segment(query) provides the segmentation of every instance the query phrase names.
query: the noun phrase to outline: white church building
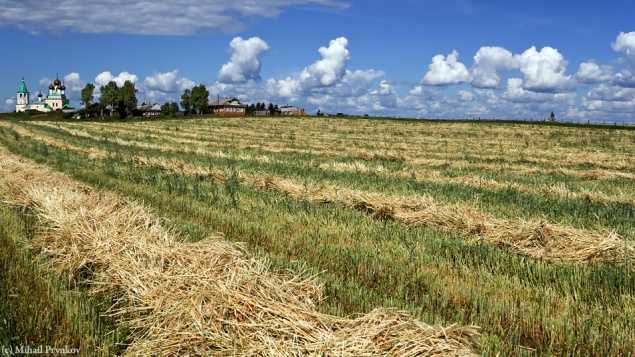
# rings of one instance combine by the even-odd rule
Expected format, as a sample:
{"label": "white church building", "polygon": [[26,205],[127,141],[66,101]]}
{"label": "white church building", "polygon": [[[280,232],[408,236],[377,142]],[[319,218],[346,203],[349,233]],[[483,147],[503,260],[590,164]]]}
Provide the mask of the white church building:
{"label": "white church building", "polygon": [[31,110],[43,112],[47,112],[59,110],[61,111],[74,110],[65,94],[66,88],[58,78],[49,85],[49,92],[45,100],[41,92],[37,96],[37,101],[31,101],[29,91],[27,90],[25,82],[23,78],[19,89],[17,93],[16,112],[30,111]]}

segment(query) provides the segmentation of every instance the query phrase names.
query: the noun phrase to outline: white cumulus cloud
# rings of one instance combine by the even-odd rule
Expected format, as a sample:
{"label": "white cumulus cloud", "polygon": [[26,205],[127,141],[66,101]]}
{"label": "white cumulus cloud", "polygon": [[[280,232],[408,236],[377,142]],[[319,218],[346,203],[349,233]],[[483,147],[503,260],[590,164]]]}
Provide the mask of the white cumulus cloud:
{"label": "white cumulus cloud", "polygon": [[[384,71],[364,70],[351,71],[346,68],[349,57],[348,41],[344,36],[330,41],[329,47],[320,47],[318,51],[323,58],[304,68],[297,78],[289,77],[279,80],[271,79],[267,80],[266,89],[268,94],[285,98],[294,98],[305,97],[308,102],[314,104],[322,103],[325,97],[332,95],[342,97],[347,97],[366,94],[374,80],[384,75]],[[321,98],[312,98],[313,94]]]}
{"label": "white cumulus cloud", "polygon": [[285,79],[278,80],[272,79],[274,78],[268,80],[266,86],[267,92],[275,97],[282,97],[289,98],[297,96],[299,92],[300,88],[300,84],[298,80],[290,77],[286,77]]}
{"label": "white cumulus cloud", "polygon": [[60,78],[59,76],[52,78],[45,77],[39,80],[39,84],[41,89],[46,93],[50,84],[52,84],[55,79],[60,79],[67,89],[66,88],[67,94],[70,92],[79,92],[84,87],[86,83],[80,78],[80,73],[72,72]]}
{"label": "white cumulus cloud", "polygon": [[575,76],[581,83],[588,84],[593,84],[603,82],[610,81],[612,77],[612,70],[610,66],[602,66],[594,62],[588,61],[590,62],[584,62],[580,64],[578,72]]}
{"label": "white cumulus cloud", "polygon": [[585,97],[590,100],[595,100],[617,102],[631,102],[635,100],[635,88],[625,88],[617,86],[605,84],[602,84],[597,87],[592,89]]}
{"label": "white cumulus cloud", "polygon": [[384,80],[379,83],[378,88],[370,93],[371,94],[378,96],[385,96],[392,95],[397,92],[396,91],[395,86],[391,83],[387,81]]}
{"label": "white cumulus cloud", "polygon": [[15,109],[16,102],[14,98],[7,98],[5,101],[3,109],[3,112],[11,112],[15,111],[16,107]]}
{"label": "white cumulus cloud", "polygon": [[512,70],[518,68],[518,63],[511,52],[504,48],[500,47],[495,47],[485,46],[480,48],[474,58],[474,64],[472,72],[473,80],[472,85],[477,88],[495,88],[499,87],[501,80],[499,72]]}
{"label": "white cumulus cloud", "polygon": [[396,86],[388,81],[383,80],[377,85],[377,89],[369,92],[368,95],[363,95],[359,97],[362,100],[355,100],[358,109],[363,112],[374,111],[380,111],[389,110],[394,111],[399,104],[399,100],[396,89]]}
{"label": "white cumulus cloud", "polygon": [[338,81],[342,79],[346,72],[346,65],[349,58],[348,41],[344,36],[330,41],[329,47],[320,47],[319,52],[322,58],[304,69],[300,74],[299,79],[303,87],[308,89],[321,86],[326,87],[334,85]]}
{"label": "white cumulus cloud", "polygon": [[195,86],[195,83],[186,78],[178,78],[179,71],[175,69],[174,71],[163,73],[153,73],[153,75],[146,77],[143,82],[144,87],[148,90],[164,92],[165,93],[173,93],[182,92],[186,89],[189,89]]}
{"label": "white cumulus cloud", "polygon": [[522,78],[509,78],[507,81],[507,86],[504,92],[501,93],[501,98],[514,102],[520,103],[539,102],[546,101],[553,98],[554,94],[548,93],[543,93],[535,92],[530,90],[526,90]]}
{"label": "white cumulus cloud", "polygon": [[384,71],[366,70],[357,70],[355,71],[345,70],[345,74],[335,83],[328,87],[323,87],[319,85],[312,87],[306,83],[302,83],[300,79],[289,77],[280,80],[268,79],[266,87],[268,92],[273,95],[288,98],[298,98],[302,96],[323,95],[327,93],[340,97],[353,97],[365,95],[369,92],[375,80],[384,76]]}
{"label": "white cumulus cloud", "polygon": [[350,55],[348,48],[348,39],[341,37],[330,41],[328,47],[321,47],[318,51],[322,58],[308,66],[296,77],[287,76],[286,78],[278,80],[272,78],[266,81],[265,89],[267,100],[274,102],[278,101],[286,103],[291,102],[306,107],[315,106],[313,110],[320,109],[327,112],[343,112],[366,113],[370,111],[378,111],[397,107],[398,98],[395,85],[386,81],[382,81],[373,88],[375,82],[385,75],[384,71],[371,70],[348,70],[347,65]]}
{"label": "white cumulus cloud", "polygon": [[591,84],[603,82],[610,81],[612,77],[611,70],[611,66],[601,66],[594,62],[582,62],[579,69],[575,76],[581,83],[587,84]]}
{"label": "white cumulus cloud", "polygon": [[582,106],[586,111],[599,113],[604,116],[605,121],[607,118],[607,113],[616,114],[615,118],[619,118],[632,119],[632,113],[635,112],[635,88],[626,88],[615,85],[601,84],[587,93],[582,100]]}
{"label": "white cumulus cloud", "polygon": [[53,79],[49,79],[48,77],[45,77],[39,80],[39,85],[42,87],[46,87],[47,89],[49,85],[53,83]]}
{"label": "white cumulus cloud", "polygon": [[613,80],[614,83],[620,85],[618,86],[626,87],[635,88],[635,73],[632,71],[624,69],[618,73],[615,74]]}
{"label": "white cumulus cloud", "polygon": [[250,80],[259,81],[260,79],[261,62],[260,58],[263,52],[269,49],[268,44],[258,37],[253,37],[247,40],[240,37],[235,37],[230,43],[230,51],[232,54],[231,61],[223,65],[218,75],[218,81],[222,83],[243,83]]}
{"label": "white cumulus cloud", "polygon": [[346,73],[342,81],[354,88],[359,88],[363,90],[369,89],[373,81],[384,76],[385,72],[381,71],[371,70],[358,70],[354,71],[346,70]]}
{"label": "white cumulus cloud", "polygon": [[120,73],[117,77],[114,77],[110,71],[104,71],[96,76],[95,81],[98,86],[103,86],[107,85],[110,81],[114,81],[117,85],[117,86],[121,88],[127,80],[131,81],[134,85],[138,80],[137,75],[129,73],[125,71]]}
{"label": "white cumulus cloud", "polygon": [[169,102],[180,102],[180,96],[185,89],[190,89],[195,86],[195,83],[186,78],[178,78],[179,71],[176,69],[170,72],[162,73],[155,72],[151,75],[146,77],[141,85],[136,87],[138,88],[140,93],[138,97],[140,101],[149,102],[156,102],[160,103]]}
{"label": "white cumulus cloud", "polygon": [[618,52],[624,52],[626,56],[625,60],[629,67],[628,69],[625,69],[616,74],[613,82],[620,86],[626,87],[635,88],[635,32],[631,32],[627,33],[621,32],[612,44],[613,49]]}
{"label": "white cumulus cloud", "polygon": [[616,39],[612,44],[613,49],[618,52],[625,52],[627,61],[633,70],[635,70],[635,32],[631,32],[627,33],[621,32]]}
{"label": "white cumulus cloud", "polygon": [[[378,101],[389,104],[388,95],[382,95],[388,88],[381,84],[378,92],[370,94],[373,84],[384,75],[384,71],[368,70],[347,70],[347,65],[349,57],[348,40],[342,36],[330,41],[328,47],[321,47],[318,51],[322,57],[306,67],[296,76],[288,76],[282,79],[271,78],[265,81],[264,87],[259,87],[254,75],[248,76],[247,81],[243,81],[239,76],[230,76],[232,67],[226,64],[221,71],[227,75],[224,83],[220,79],[210,89],[211,94],[217,93],[223,96],[235,96],[239,93],[244,94],[244,99],[250,102],[260,101],[298,105],[307,108],[312,105],[323,109],[328,108],[344,110],[350,109],[358,111],[376,105]],[[246,53],[243,58],[256,59],[259,52],[266,47],[260,46],[259,50]],[[229,63],[239,63],[233,60]]]}
{"label": "white cumulus cloud", "polygon": [[416,86],[416,87],[409,91],[409,95],[412,96],[421,96],[425,95],[425,90],[423,86]]}
{"label": "white cumulus cloud", "polygon": [[442,85],[448,85],[471,81],[470,72],[464,64],[458,61],[459,53],[455,50],[446,57],[442,55],[437,55],[432,58],[432,62],[429,66],[429,70],[425,75],[422,81],[423,84],[439,86]]}
{"label": "white cumulus cloud", "polygon": [[472,101],[476,98],[475,97],[474,93],[466,90],[461,90],[457,93],[461,101]]}
{"label": "white cumulus cloud", "polygon": [[64,76],[63,81],[63,82],[67,89],[67,91],[78,92],[80,92],[86,84],[80,77],[80,73],[73,72]]}
{"label": "white cumulus cloud", "polygon": [[565,75],[567,62],[557,49],[547,46],[543,48],[539,53],[534,45],[519,55],[515,55],[515,58],[518,62],[520,71],[524,74],[524,88],[538,92],[546,92],[550,93],[567,91],[572,89],[575,84],[572,80],[571,76]]}

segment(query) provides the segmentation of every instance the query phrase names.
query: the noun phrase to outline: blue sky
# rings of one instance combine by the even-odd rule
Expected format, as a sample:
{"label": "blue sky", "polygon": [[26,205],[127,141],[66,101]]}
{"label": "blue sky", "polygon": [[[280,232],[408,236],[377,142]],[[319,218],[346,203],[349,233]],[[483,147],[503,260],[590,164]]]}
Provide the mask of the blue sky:
{"label": "blue sky", "polygon": [[0,95],[4,112],[15,109],[15,96],[23,76],[31,93],[46,89],[57,74],[64,81],[73,104],[78,106],[79,92],[89,81],[98,87],[113,79],[119,83],[131,79],[139,90],[139,101],[154,102],[179,101],[184,89],[204,83],[213,97],[236,97],[245,102],[271,102],[299,106],[311,113],[318,111],[407,117],[452,118],[546,118],[553,110],[559,119],[635,122],[635,1],[620,0],[610,2],[545,0],[514,2],[507,1],[435,0],[233,0],[184,0],[144,2],[125,0],[104,0],[85,2],[62,0],[54,2],[0,0],[0,35],[3,54],[0,58]]}

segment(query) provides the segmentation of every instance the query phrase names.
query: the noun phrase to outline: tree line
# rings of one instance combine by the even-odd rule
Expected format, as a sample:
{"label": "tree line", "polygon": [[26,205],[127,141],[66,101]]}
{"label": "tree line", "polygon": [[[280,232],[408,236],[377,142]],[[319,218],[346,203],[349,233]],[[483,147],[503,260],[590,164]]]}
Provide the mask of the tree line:
{"label": "tree line", "polygon": [[278,104],[269,103],[268,107],[264,102],[262,103],[259,102],[255,104],[253,103],[247,106],[246,111],[246,115],[255,115],[256,111],[262,111],[266,110],[270,113],[272,113],[279,110]]}
{"label": "tree line", "polygon": [[[81,91],[81,103],[84,107],[80,112],[81,116],[99,115],[103,117],[106,113],[111,116],[118,116],[122,118],[129,116],[135,115],[137,110],[138,100],[136,95],[138,92],[133,82],[126,80],[121,89],[114,80],[99,88],[100,95],[97,102],[94,101],[95,85],[89,82]],[[161,115],[170,116],[179,114],[179,104],[183,110],[185,115],[192,114],[202,115],[208,107],[209,97],[209,92],[205,85],[201,84],[190,89],[186,89],[181,96],[181,100],[178,105],[176,102],[164,103],[161,107]],[[278,104],[269,103],[268,107],[264,102],[247,105],[246,111],[246,115],[253,115],[258,111],[262,111],[266,110],[272,113],[279,110]]]}
{"label": "tree line", "polygon": [[95,85],[89,82],[81,91],[81,102],[86,112],[98,112],[103,118],[105,111],[108,111],[110,116],[118,115],[119,117],[124,118],[133,114],[137,107],[137,99],[136,95],[137,91],[133,82],[126,80],[120,89],[115,81],[111,81],[106,85],[100,87],[100,96],[98,102],[93,104]]}
{"label": "tree line", "polygon": [[[81,110],[86,114],[97,114],[103,117],[107,113],[111,116],[117,115],[122,118],[135,114],[138,105],[137,90],[133,82],[126,80],[121,89],[114,80],[99,88],[100,95],[98,101],[94,102],[94,97],[96,86],[89,82],[81,91],[81,104],[85,107]],[[186,89],[182,95],[180,104],[186,114],[192,113],[201,114],[207,109],[209,93],[205,85],[201,84],[190,89]],[[162,114],[167,115],[175,115],[179,113],[179,105],[175,102],[170,103],[166,102],[161,106]]]}

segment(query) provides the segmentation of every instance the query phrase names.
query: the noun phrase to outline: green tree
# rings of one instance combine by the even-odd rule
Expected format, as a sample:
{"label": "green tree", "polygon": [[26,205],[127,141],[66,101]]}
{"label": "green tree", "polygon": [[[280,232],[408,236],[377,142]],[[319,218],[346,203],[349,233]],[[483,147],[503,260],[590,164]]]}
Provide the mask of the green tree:
{"label": "green tree", "polygon": [[208,106],[209,96],[209,92],[206,87],[202,84],[193,88],[191,92],[190,102],[192,107],[199,115],[203,113]]}
{"label": "green tree", "polygon": [[119,100],[122,104],[119,109],[120,109],[120,116],[125,117],[129,115],[132,115],[137,106],[138,101],[136,96],[137,90],[133,82],[126,80],[123,86],[119,91]]}
{"label": "green tree", "polygon": [[180,104],[183,109],[185,113],[185,115],[189,114],[192,110],[191,99],[191,92],[189,89],[185,89],[184,93],[181,96],[181,100]]}
{"label": "green tree", "polygon": [[161,115],[166,116],[170,116],[171,114],[171,107],[169,103],[167,102],[165,102],[161,107]]}
{"label": "green tree", "polygon": [[103,115],[103,109],[105,108],[109,109],[111,117],[118,109],[119,99],[119,89],[115,81],[111,81],[105,86],[101,86],[100,91],[101,95],[99,101],[102,106],[102,117]]}
{"label": "green tree", "polygon": [[89,106],[92,102],[94,98],[93,94],[95,88],[94,84],[90,83],[88,83],[81,91],[81,104],[85,107],[89,107]]}
{"label": "green tree", "polygon": [[179,110],[178,104],[175,102],[170,103],[166,102],[161,107],[161,111],[162,115],[167,116],[174,116],[178,114]]}

